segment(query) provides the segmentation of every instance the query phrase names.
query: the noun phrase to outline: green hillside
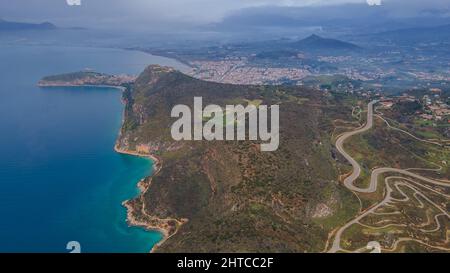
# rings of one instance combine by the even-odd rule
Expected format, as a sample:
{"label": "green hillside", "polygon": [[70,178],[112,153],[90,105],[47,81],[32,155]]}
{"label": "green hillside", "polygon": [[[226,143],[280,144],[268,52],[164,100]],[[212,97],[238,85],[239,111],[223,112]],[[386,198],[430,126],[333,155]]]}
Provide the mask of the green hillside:
{"label": "green hillside", "polygon": [[[189,219],[176,234],[157,249],[161,252],[236,252],[287,252],[320,251],[324,249],[330,231],[350,218],[357,209],[358,203],[356,198],[336,182],[338,175],[335,165],[330,137],[333,126],[331,116],[347,118],[351,110],[345,108],[334,99],[317,92],[296,87],[245,86],[220,84],[197,80],[167,68],[153,66],[146,69],[137,80],[134,87],[124,94],[126,105],[125,121],[118,144],[119,148],[132,151],[140,150],[143,145],[162,160],[162,169],[151,182],[147,178],[148,189],[143,195],[128,204],[135,209],[134,215],[139,221],[156,224],[159,219]],[[205,104],[213,103],[221,105],[258,100],[267,105],[280,104],[280,148],[275,152],[264,153],[259,150],[256,142],[245,141],[191,142],[175,142],[170,137],[170,125],[175,121],[169,117],[172,107],[177,104],[193,105],[193,96],[202,96]],[[172,228],[178,224],[171,222]]]}

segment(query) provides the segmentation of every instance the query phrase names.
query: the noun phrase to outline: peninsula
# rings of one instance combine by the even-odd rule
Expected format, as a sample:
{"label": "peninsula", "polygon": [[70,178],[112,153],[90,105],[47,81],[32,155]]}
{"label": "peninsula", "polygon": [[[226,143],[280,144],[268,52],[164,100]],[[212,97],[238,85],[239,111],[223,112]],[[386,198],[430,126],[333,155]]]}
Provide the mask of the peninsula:
{"label": "peninsula", "polygon": [[[158,159],[158,170],[153,176],[140,182],[142,192],[140,196],[125,203],[128,209],[129,222],[146,228],[163,230],[167,238],[153,250],[159,252],[317,252],[323,251],[329,233],[340,224],[344,224],[349,218],[341,210],[343,203],[349,216],[357,211],[358,200],[337,181],[338,173],[335,160],[332,156],[335,152],[329,136],[334,127],[330,116],[340,115],[341,109],[352,109],[319,92],[300,87],[231,85],[198,80],[167,67],[149,66],[137,79],[132,87],[123,93],[125,105],[124,123],[116,146],[117,150],[140,155],[155,155]],[[280,146],[277,151],[268,153],[261,152],[260,141],[248,141],[205,142],[201,141],[174,141],[169,131],[173,121],[170,117],[171,110],[175,105],[182,104],[192,107],[194,96],[202,97],[205,104],[239,104],[246,105],[256,101],[269,105],[280,105]]]}
{"label": "peninsula", "polygon": [[[82,72],[44,78],[39,86],[55,86],[114,85],[122,87],[125,107],[122,127],[115,148],[116,152],[151,158],[155,162],[153,175],[141,180],[138,185],[142,192],[136,198],[124,202],[129,224],[163,232],[164,239],[153,248],[154,252],[364,252],[375,240],[382,252],[450,251],[447,239],[448,221],[448,185],[450,154],[447,138],[423,139],[415,135],[426,129],[426,135],[442,136],[441,127],[425,127],[411,131],[409,120],[415,120],[427,107],[412,95],[404,95],[393,98],[360,96],[336,92],[325,92],[298,86],[269,86],[226,84],[199,80],[167,67],[152,65],[132,81],[117,82],[117,77],[91,72]],[[176,141],[171,137],[170,126],[174,120],[171,116],[172,107],[181,104],[193,108],[193,97],[202,97],[205,104],[225,105],[230,104],[280,105],[280,148],[273,152],[260,152],[261,141]],[[385,183],[379,183],[378,177],[385,179]],[[394,172],[397,176],[384,176]]]}
{"label": "peninsula", "polygon": [[81,71],[77,72],[57,75],[49,76],[42,78],[38,83],[38,87],[49,87],[72,86],[89,86],[122,87],[131,84],[136,80],[136,76],[126,75],[110,75],[96,72],[92,71]]}

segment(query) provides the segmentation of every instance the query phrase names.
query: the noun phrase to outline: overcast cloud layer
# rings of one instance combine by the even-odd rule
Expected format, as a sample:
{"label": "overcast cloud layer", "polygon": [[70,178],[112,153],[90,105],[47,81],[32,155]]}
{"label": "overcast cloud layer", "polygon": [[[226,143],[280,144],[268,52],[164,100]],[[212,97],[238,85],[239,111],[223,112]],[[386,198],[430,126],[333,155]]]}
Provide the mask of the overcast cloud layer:
{"label": "overcast cloud layer", "polygon": [[[300,6],[323,5],[336,5],[346,3],[366,3],[367,0],[81,0],[82,6],[68,6],[65,0],[0,0],[0,18],[11,20],[26,21],[50,21],[63,26],[79,26],[104,28],[109,27],[127,27],[132,26],[149,27],[153,26],[185,24],[195,25],[220,21],[225,16],[243,8],[266,6]],[[385,5],[391,6],[393,10],[414,12],[426,9],[449,9],[450,0],[382,0]]]}

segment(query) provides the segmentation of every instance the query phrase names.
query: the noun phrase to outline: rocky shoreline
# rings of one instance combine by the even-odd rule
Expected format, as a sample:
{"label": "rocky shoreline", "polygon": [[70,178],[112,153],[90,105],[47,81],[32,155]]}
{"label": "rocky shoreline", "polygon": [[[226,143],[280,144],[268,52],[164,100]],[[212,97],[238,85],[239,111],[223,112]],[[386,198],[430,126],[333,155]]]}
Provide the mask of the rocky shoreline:
{"label": "rocky shoreline", "polygon": [[[186,223],[189,219],[176,219],[170,218],[162,219],[148,214],[145,209],[144,195],[149,190],[153,177],[159,173],[162,168],[162,159],[150,153],[146,153],[135,151],[120,147],[120,140],[122,136],[122,129],[120,129],[118,138],[114,148],[117,153],[148,158],[154,162],[154,171],[152,175],[141,180],[138,184],[140,194],[136,197],[132,199],[124,201],[122,204],[127,210],[127,222],[129,226],[134,226],[141,227],[150,231],[158,231],[163,235],[163,239],[153,247],[150,251],[152,253],[167,240],[176,234],[182,225]],[[51,81],[42,79],[38,82],[37,86],[42,88],[63,87],[88,87],[115,88],[121,90],[122,92],[126,91],[126,87],[120,85],[98,84],[80,80],[72,81]],[[125,120],[125,113],[122,119],[122,125]],[[122,99],[122,103],[126,104],[126,101]]]}
{"label": "rocky shoreline", "polygon": [[157,248],[163,244],[168,239],[176,234],[181,226],[187,222],[187,219],[175,219],[171,218],[163,219],[148,214],[145,210],[144,195],[149,189],[152,182],[152,178],[159,173],[162,168],[162,160],[158,157],[154,155],[140,153],[120,148],[116,144],[115,149],[116,152],[123,154],[148,158],[154,162],[154,173],[150,176],[143,179],[138,183],[138,187],[140,190],[140,194],[134,199],[124,201],[122,204],[127,210],[127,221],[130,226],[138,226],[150,231],[158,231],[162,233],[164,238],[152,248],[150,252],[155,252]]}
{"label": "rocky shoreline", "polygon": [[[150,187],[152,181],[152,177],[158,174],[162,167],[162,159],[154,155],[146,153],[140,153],[126,149],[120,148],[118,142],[117,143],[114,148],[117,153],[148,158],[154,162],[154,171],[152,175],[143,179],[137,184],[140,191],[139,195],[133,199],[124,201],[122,204],[127,210],[127,223],[131,226],[141,227],[150,231],[157,231],[163,233],[163,239],[150,250],[150,252],[155,252],[157,248],[163,244],[168,239],[177,233],[181,226],[189,220],[185,219],[174,219],[170,218],[166,219],[161,219],[146,213],[143,197]],[[75,84],[67,83],[47,83],[39,82],[37,86],[42,87],[96,87],[109,88],[116,88],[123,92],[127,89],[122,86],[98,85]],[[119,133],[118,141],[121,138],[121,133]],[[121,102],[125,103],[127,102],[123,101]]]}

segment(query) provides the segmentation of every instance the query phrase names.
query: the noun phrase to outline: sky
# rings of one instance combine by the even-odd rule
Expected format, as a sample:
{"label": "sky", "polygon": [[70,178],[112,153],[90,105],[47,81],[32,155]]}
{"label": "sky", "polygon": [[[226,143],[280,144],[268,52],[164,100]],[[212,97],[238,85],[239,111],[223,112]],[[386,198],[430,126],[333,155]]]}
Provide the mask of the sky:
{"label": "sky", "polygon": [[[185,24],[196,25],[220,21],[224,17],[238,10],[251,7],[272,6],[286,6],[337,5],[345,3],[377,4],[381,1],[399,9],[440,9],[449,7],[450,0],[326,0],[0,0],[0,18],[11,20],[36,22],[49,21],[61,26],[76,26],[104,28],[119,28],[130,25],[145,27],[168,25],[181,25]],[[80,1],[82,5],[68,5],[68,3],[75,4]]]}

